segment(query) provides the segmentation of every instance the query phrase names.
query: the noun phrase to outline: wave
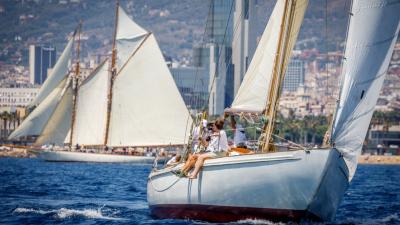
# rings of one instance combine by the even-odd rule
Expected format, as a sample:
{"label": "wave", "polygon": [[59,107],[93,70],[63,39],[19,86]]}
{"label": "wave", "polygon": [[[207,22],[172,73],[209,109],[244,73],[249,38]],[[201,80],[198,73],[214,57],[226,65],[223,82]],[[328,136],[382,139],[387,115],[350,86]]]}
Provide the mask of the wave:
{"label": "wave", "polygon": [[76,209],[72,209],[62,208],[54,210],[45,210],[29,208],[17,208],[12,212],[17,213],[32,213],[46,215],[53,215],[55,218],[60,219],[64,219],[74,217],[82,217],[92,219],[116,220],[125,220],[124,218],[112,217],[103,215],[102,210],[103,207],[96,209],[82,209],[80,210]]}
{"label": "wave", "polygon": [[395,214],[392,214],[382,218],[372,219],[363,219],[349,218],[344,221],[341,221],[337,224],[355,224],[366,225],[385,224],[396,224],[400,222],[400,218],[398,214],[397,213],[393,213]]}
{"label": "wave", "polygon": [[275,225],[283,225],[286,223],[279,223],[281,222],[275,223],[267,220],[255,219],[247,219],[243,220],[240,220],[236,222],[233,223],[238,224],[252,224],[256,225],[260,224]]}

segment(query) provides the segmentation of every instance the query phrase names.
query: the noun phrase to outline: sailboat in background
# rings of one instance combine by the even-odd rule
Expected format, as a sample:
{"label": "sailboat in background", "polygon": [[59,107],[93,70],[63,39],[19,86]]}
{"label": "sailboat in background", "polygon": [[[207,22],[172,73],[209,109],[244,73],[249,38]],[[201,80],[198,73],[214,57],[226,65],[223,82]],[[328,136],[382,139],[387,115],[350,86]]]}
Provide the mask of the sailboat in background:
{"label": "sailboat in background", "polygon": [[344,81],[341,87],[340,100],[335,117],[330,147],[323,149],[310,149],[276,152],[272,140],[275,115],[284,73],[308,2],[307,0],[286,0],[277,2],[246,75],[231,108],[225,111],[230,114],[264,115],[267,119],[264,125],[264,131],[260,139],[259,148],[263,152],[259,153],[211,159],[206,161],[198,179],[181,178],[174,175],[173,171],[182,168],[182,163],[175,167],[155,170],[149,175],[147,193],[148,202],[152,215],[161,218],[175,218],[196,219],[217,222],[223,222],[247,219],[265,219],[275,221],[295,221],[306,219],[330,221],[334,219],[338,206],[354,175],[357,164],[357,158],[360,152],[388,66],[400,28],[400,1],[368,0],[354,0],[352,5],[344,64],[342,74]]}
{"label": "sailboat in background", "polygon": [[[40,89],[38,94],[28,108],[35,108],[24,120],[19,127],[10,134],[8,138],[10,140],[25,140],[28,142],[37,141],[39,136],[39,144],[46,141],[43,139],[49,139],[53,143],[62,145],[65,137],[69,129],[68,120],[55,124],[54,122],[53,115],[62,113],[65,118],[70,118],[71,109],[70,102],[72,102],[72,89],[70,77],[71,71],[69,70],[70,64],[73,58],[73,51],[77,36],[80,29],[80,24],[68,42],[62,54],[55,65],[50,76],[45,81]],[[57,129],[50,131],[52,125],[56,125]]]}
{"label": "sailboat in background", "polygon": [[[187,122],[191,123],[191,117],[168,69],[160,49],[153,34],[145,30],[130,19],[117,2],[116,13],[115,32],[113,42],[112,58],[101,63],[97,69],[78,85],[76,86],[71,116],[70,131],[64,141],[72,148],[57,148],[40,152],[39,157],[49,161],[103,162],[124,162],[153,163],[155,156],[145,154],[135,155],[126,154],[128,149],[147,147],[156,148],[184,146],[187,131],[186,126]],[[81,149],[73,148],[77,145]],[[57,127],[57,122],[52,124]]]}

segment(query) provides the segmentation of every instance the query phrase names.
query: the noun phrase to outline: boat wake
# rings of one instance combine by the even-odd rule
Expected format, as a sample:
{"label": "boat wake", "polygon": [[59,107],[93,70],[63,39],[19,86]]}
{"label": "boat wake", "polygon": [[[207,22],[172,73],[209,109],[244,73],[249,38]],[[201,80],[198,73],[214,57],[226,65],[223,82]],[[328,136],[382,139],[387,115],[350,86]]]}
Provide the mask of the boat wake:
{"label": "boat wake", "polygon": [[46,215],[50,215],[57,219],[64,219],[76,217],[80,217],[92,219],[114,220],[126,220],[123,218],[121,218],[103,215],[102,210],[102,206],[101,208],[95,209],[80,209],[82,210],[75,209],[71,209],[63,208],[55,210],[45,210],[29,208],[17,208],[12,212],[17,213],[30,213]]}
{"label": "boat wake", "polygon": [[366,225],[385,224],[397,224],[400,222],[400,218],[398,214],[396,212],[395,214],[389,215],[385,217],[381,218],[373,219],[362,219],[364,220],[350,218],[339,224],[355,224]]}
{"label": "boat wake", "polygon": [[235,224],[252,224],[256,225],[260,224],[273,225],[283,225],[286,223],[275,223],[267,220],[255,219],[248,219],[244,220],[240,220],[236,222],[232,223]]}

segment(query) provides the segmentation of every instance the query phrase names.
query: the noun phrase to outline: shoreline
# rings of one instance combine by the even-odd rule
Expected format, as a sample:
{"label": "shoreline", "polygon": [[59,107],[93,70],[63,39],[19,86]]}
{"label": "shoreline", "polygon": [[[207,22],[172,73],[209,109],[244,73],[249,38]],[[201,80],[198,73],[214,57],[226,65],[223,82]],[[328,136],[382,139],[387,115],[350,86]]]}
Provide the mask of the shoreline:
{"label": "shoreline", "polygon": [[6,157],[21,158],[34,158],[35,156],[34,154],[30,153],[29,153],[27,149],[13,148],[12,148],[8,150],[0,150],[0,158]]}
{"label": "shoreline", "polygon": [[382,165],[387,164],[396,165],[400,165],[400,155],[361,155],[358,160],[358,163],[361,164],[373,164]]}

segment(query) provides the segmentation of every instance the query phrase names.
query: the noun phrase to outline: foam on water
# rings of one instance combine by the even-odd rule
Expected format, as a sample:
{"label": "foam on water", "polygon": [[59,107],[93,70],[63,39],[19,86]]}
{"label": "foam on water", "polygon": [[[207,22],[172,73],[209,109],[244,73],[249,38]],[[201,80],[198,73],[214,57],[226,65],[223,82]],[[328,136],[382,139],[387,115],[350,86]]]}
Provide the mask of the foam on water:
{"label": "foam on water", "polygon": [[112,217],[103,215],[102,210],[101,212],[102,208],[103,207],[96,209],[72,209],[62,208],[55,210],[45,210],[29,208],[17,208],[12,212],[17,213],[32,213],[46,215],[46,214],[53,215],[55,218],[60,219],[64,219],[74,217],[82,217],[92,219],[116,220],[125,220],[124,218]]}
{"label": "foam on water", "polygon": [[382,218],[374,219],[368,219],[362,220],[351,218],[347,219],[345,222],[345,224],[349,223],[350,224],[371,225],[380,224],[396,224],[400,222],[400,219],[398,214],[396,213]]}
{"label": "foam on water", "polygon": [[259,224],[276,225],[283,225],[286,223],[275,223],[267,220],[255,219],[248,219],[244,220],[240,220],[234,223],[237,224],[253,224],[257,225]]}

